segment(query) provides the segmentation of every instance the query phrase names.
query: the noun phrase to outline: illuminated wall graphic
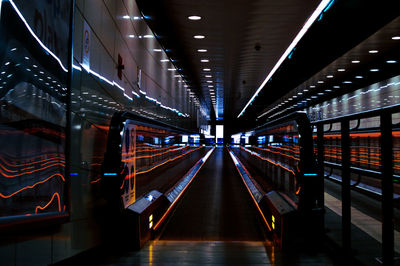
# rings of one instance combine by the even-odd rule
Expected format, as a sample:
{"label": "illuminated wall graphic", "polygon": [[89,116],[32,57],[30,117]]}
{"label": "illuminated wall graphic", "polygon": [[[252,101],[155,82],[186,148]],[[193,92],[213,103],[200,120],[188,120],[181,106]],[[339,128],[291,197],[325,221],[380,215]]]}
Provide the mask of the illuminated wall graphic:
{"label": "illuminated wall graphic", "polygon": [[132,124],[126,124],[122,136],[122,147],[123,151],[122,156],[122,160],[125,164],[124,169],[125,176],[123,180],[123,183],[121,187],[122,193],[122,199],[124,207],[127,207],[135,201],[136,175],[136,126]]}
{"label": "illuminated wall graphic", "polygon": [[161,179],[158,177],[175,165],[180,163],[182,159],[200,156],[206,149],[204,146],[199,144],[199,134],[192,135],[162,126],[156,126],[135,120],[138,117],[130,119],[133,114],[120,113],[116,113],[112,120],[108,137],[108,144],[104,162],[103,184],[112,188],[113,192],[108,195],[114,203],[118,196],[122,199],[117,203],[121,209],[126,208],[145,194],[155,189],[166,189],[172,184],[171,180],[180,179],[180,175],[165,176]]}
{"label": "illuminated wall graphic", "polygon": [[[271,180],[271,184],[277,189],[285,192],[294,202],[298,203],[301,186],[299,180],[302,171],[300,163],[300,145],[299,147],[300,134],[296,124],[294,123],[288,123],[288,124],[263,131],[256,134],[253,141],[250,141],[250,136],[244,139],[242,139],[241,146],[236,146],[231,150],[243,158],[250,159],[257,162],[264,167],[263,169],[268,173],[267,176],[275,177]],[[231,139],[238,139],[237,135]]]}
{"label": "illuminated wall graphic", "polygon": [[2,223],[23,217],[29,218],[38,215],[55,215],[62,214],[67,211],[66,192],[66,183],[68,179],[65,173],[66,111],[66,86],[67,74],[66,69],[68,52],[69,12],[69,1],[3,1],[1,8],[0,39],[2,43],[0,47],[0,199],[0,222]]}

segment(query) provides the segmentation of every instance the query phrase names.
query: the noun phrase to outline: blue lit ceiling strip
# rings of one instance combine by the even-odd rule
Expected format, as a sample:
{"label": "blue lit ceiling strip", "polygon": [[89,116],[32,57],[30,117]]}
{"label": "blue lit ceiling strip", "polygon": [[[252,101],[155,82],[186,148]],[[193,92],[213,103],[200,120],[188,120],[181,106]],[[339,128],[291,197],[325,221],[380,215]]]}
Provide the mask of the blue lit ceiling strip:
{"label": "blue lit ceiling strip", "polygon": [[327,11],[330,7],[333,4],[334,0],[322,0],[316,9],[306,22],[294,39],[270,72],[254,94],[242,110],[237,117],[238,118],[242,116],[248,107],[254,100],[258,95],[268,81],[269,81],[276,71],[301,39],[312,25],[315,21],[322,13]]}

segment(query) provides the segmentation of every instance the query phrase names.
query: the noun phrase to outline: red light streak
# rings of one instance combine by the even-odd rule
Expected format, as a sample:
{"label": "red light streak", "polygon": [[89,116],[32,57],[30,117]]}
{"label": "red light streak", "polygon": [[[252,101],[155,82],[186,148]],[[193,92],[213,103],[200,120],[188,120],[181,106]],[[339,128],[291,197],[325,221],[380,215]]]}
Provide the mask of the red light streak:
{"label": "red light streak", "polygon": [[271,149],[266,149],[258,147],[252,147],[250,148],[255,148],[260,150],[272,153],[281,155],[287,157],[291,158],[295,160],[300,161],[300,159],[295,157],[291,155],[285,154],[280,152],[269,150]]}
{"label": "red light streak", "polygon": [[101,177],[93,181],[90,181],[91,185],[92,184],[99,182],[102,178]]}
{"label": "red light streak", "polygon": [[[43,160],[30,163],[17,165],[11,167],[21,167],[29,165],[37,164],[41,162],[45,162],[41,165],[47,165],[47,164],[60,162],[61,163],[65,163],[65,161],[58,159],[47,159],[47,163],[46,160]],[[31,166],[24,168],[16,170],[12,170],[7,168],[2,164],[0,162],[0,168],[5,169],[3,170],[12,173],[14,173],[24,171],[28,169],[31,169],[35,167],[33,166]],[[7,165],[10,165],[4,161]],[[0,160],[2,160],[1,157]]]}
{"label": "red light streak", "polygon": [[54,164],[43,167],[39,169],[37,169],[30,171],[13,175],[9,175],[4,172],[0,169],[0,173],[5,177],[8,178],[12,178],[24,175],[29,174],[36,172],[41,171],[45,169],[59,165],[60,166],[65,167],[65,165],[61,163],[54,163]]}
{"label": "red light streak", "polygon": [[294,176],[295,174],[296,173],[292,170],[284,166],[283,165],[266,158],[259,155],[253,152],[252,151],[242,147],[240,148],[242,149],[254,156],[259,158],[260,159],[264,161],[266,161],[276,166],[280,167],[285,170],[293,174]]}
{"label": "red light streak", "polygon": [[178,156],[172,158],[162,163],[157,165],[150,169],[144,171],[138,172],[135,174],[138,175],[143,174],[151,171],[167,163],[171,162],[188,154],[195,151],[200,149],[204,147],[200,147],[195,149],[194,149],[187,152]]}
{"label": "red light streak", "polygon": [[37,214],[37,212],[40,208],[40,210],[44,210],[46,208],[51,204],[55,197],[57,197],[58,201],[58,209],[60,213],[61,211],[61,203],[60,196],[57,192],[55,193],[54,193],[51,199],[46,205],[42,207],[40,206],[36,206],[35,210],[35,214]]}
{"label": "red light streak", "polygon": [[61,178],[64,183],[65,181],[65,179],[63,175],[59,174],[54,174],[44,180],[38,182],[30,186],[26,186],[26,187],[20,189],[13,193],[8,195],[3,195],[5,194],[0,193],[0,197],[5,198],[9,198],[25,190],[34,188],[34,187],[38,185],[46,182],[56,176],[62,177]]}
{"label": "red light streak", "polygon": [[[17,167],[26,166],[30,165],[35,164],[46,161],[59,159],[60,160],[64,161],[64,156],[57,156],[45,159],[43,159],[39,161],[35,161],[27,163],[17,164],[13,164],[8,162],[3,158],[0,155],[0,160],[4,162],[6,164],[11,167]],[[37,155],[39,156],[34,156],[23,160],[28,160],[30,161],[35,159],[35,158],[44,156],[46,155]],[[55,154],[58,155],[60,154]],[[53,155],[52,153],[51,155]]]}
{"label": "red light streak", "polygon": [[121,160],[122,162],[126,162],[137,159],[151,158],[159,156],[175,151],[177,151],[187,148],[187,146],[183,147],[180,148],[176,149],[175,149],[160,153],[152,155],[139,156],[127,159]]}
{"label": "red light streak", "polygon": [[[134,174],[138,175],[147,173],[165,164],[173,161],[186,155],[199,149],[204,148],[203,146],[202,146],[195,149],[189,151],[185,153],[175,157],[167,160],[162,163],[155,166],[147,170],[146,170],[139,172],[133,173],[130,175],[125,176],[125,177],[120,188],[121,189],[123,189],[125,181],[126,180],[128,180],[132,178]],[[122,172],[121,173],[122,175]]]}

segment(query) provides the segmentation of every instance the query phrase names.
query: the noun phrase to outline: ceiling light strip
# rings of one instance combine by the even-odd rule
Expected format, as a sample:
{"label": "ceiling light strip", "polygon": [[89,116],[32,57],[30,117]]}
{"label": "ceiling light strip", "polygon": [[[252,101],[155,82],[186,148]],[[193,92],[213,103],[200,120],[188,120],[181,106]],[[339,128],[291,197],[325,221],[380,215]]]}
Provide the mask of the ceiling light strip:
{"label": "ceiling light strip", "polygon": [[253,101],[258,94],[273,75],[283,62],[286,58],[288,55],[301,39],[305,34],[318,17],[324,10],[332,0],[322,0],[321,2],[313,13],[306,22],[302,28],[276,64],[256,91],[237,117],[238,118],[243,115],[243,114],[247,108]]}

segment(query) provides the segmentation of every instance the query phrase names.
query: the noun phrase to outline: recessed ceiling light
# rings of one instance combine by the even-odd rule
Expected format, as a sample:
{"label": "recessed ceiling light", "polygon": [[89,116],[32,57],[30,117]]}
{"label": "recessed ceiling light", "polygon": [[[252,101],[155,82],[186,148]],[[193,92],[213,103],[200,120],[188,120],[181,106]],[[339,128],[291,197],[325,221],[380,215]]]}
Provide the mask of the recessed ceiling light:
{"label": "recessed ceiling light", "polygon": [[333,78],[335,76],[331,75],[329,75],[325,77],[329,78]]}
{"label": "recessed ceiling light", "polygon": [[210,71],[212,70],[208,68],[204,68],[203,71]]}
{"label": "recessed ceiling light", "polygon": [[203,39],[206,37],[203,35],[197,35],[193,36],[195,39]]}
{"label": "recessed ceiling light", "polygon": [[395,40],[400,40],[400,36],[393,36],[392,39]]}
{"label": "recessed ceiling light", "polygon": [[340,86],[333,86],[333,88],[340,88]]}
{"label": "recessed ceiling light", "polygon": [[325,82],[323,81],[317,81],[317,83],[322,84]]}
{"label": "recessed ceiling light", "polygon": [[143,38],[154,38],[154,36],[149,34],[148,35],[144,35]]}
{"label": "recessed ceiling light", "polygon": [[130,16],[129,15],[125,15],[121,18],[126,19],[130,19]]}
{"label": "recessed ceiling light", "polygon": [[351,84],[353,82],[349,81],[343,81],[344,84]]}
{"label": "recessed ceiling light", "polygon": [[196,51],[204,53],[205,52],[207,52],[207,49],[199,49]]}
{"label": "recessed ceiling light", "polygon": [[354,60],[350,62],[354,63],[360,63],[360,61],[358,60]]}
{"label": "recessed ceiling light", "polygon": [[397,61],[395,60],[390,60],[386,61],[386,63],[393,64],[393,63],[397,63]]}
{"label": "recessed ceiling light", "polygon": [[190,86],[185,84],[184,87],[186,88]]}
{"label": "recessed ceiling light", "polygon": [[310,88],[315,88],[316,86],[315,85],[311,85]]}
{"label": "recessed ceiling light", "polygon": [[168,68],[168,71],[176,71],[176,69],[174,68]]}
{"label": "recessed ceiling light", "polygon": [[304,89],[303,92],[308,92],[308,89]]}
{"label": "recessed ceiling light", "polygon": [[364,77],[362,76],[355,76],[356,79],[362,79]]}
{"label": "recessed ceiling light", "polygon": [[380,70],[378,69],[370,69],[370,72],[378,72]]}
{"label": "recessed ceiling light", "polygon": [[189,16],[188,19],[191,20],[199,20],[202,18],[200,16],[192,15],[193,16]]}
{"label": "recessed ceiling light", "polygon": [[325,94],[321,92],[319,93],[317,94],[319,95],[323,95]]}
{"label": "recessed ceiling light", "polygon": [[378,50],[370,50],[369,53],[374,54],[374,53],[378,53]]}
{"label": "recessed ceiling light", "polygon": [[211,85],[208,85],[209,88],[213,88],[215,86]]}
{"label": "recessed ceiling light", "polygon": [[208,79],[207,83],[213,83],[213,81],[209,80]]}
{"label": "recessed ceiling light", "polygon": [[170,60],[168,59],[162,59],[159,61],[164,62],[168,62]]}
{"label": "recessed ceiling light", "polygon": [[304,93],[300,92],[296,94],[301,95]]}
{"label": "recessed ceiling light", "polygon": [[211,78],[213,76],[211,75],[205,75],[206,78]]}
{"label": "recessed ceiling light", "polygon": [[158,52],[162,52],[162,49],[153,49],[153,51]]}
{"label": "recessed ceiling light", "polygon": [[174,77],[180,77],[180,75],[174,75]]}
{"label": "recessed ceiling light", "polygon": [[129,38],[134,38],[136,36],[134,35],[128,35]]}
{"label": "recessed ceiling light", "polygon": [[344,72],[346,70],[344,69],[339,69],[336,71],[340,72]]}
{"label": "recessed ceiling light", "polygon": [[205,63],[210,61],[207,59],[201,59],[201,62]]}

